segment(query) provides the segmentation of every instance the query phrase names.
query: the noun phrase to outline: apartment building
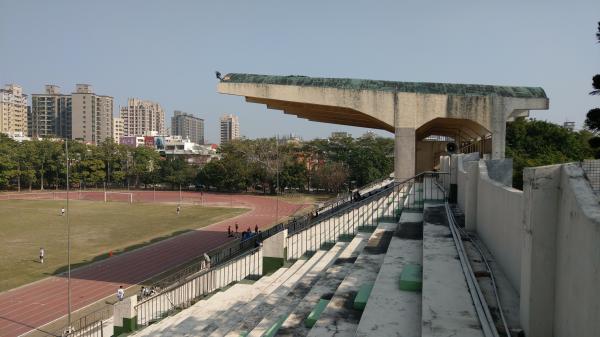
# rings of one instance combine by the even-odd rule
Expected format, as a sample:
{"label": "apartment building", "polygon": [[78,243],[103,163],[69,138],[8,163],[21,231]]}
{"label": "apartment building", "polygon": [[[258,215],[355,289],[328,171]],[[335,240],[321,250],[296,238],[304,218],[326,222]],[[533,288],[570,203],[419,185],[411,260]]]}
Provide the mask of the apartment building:
{"label": "apartment building", "polygon": [[224,114],[220,119],[220,144],[225,144],[230,141],[236,139],[240,139],[240,129],[238,117],[234,115],[230,114]]}
{"label": "apartment building", "polygon": [[72,139],[80,140],[92,144],[97,144],[112,136],[113,98],[109,96],[95,94],[90,84],[76,84],[76,92],[71,94],[72,104]]}
{"label": "apartment building", "polygon": [[129,98],[127,105],[120,108],[120,117],[123,121],[123,128],[124,136],[139,136],[153,132],[161,135],[165,134],[165,120],[164,111],[160,104],[151,101],[134,98]]}
{"label": "apartment building", "polygon": [[124,136],[123,123],[123,119],[119,117],[113,117],[113,131],[112,129],[113,134],[112,139],[118,144],[122,136]]}
{"label": "apartment building", "polygon": [[27,102],[27,95],[24,94],[21,86],[14,84],[7,84],[4,89],[0,89],[0,132],[10,135],[12,134],[19,133],[23,135],[27,135],[27,115],[28,111]]}
{"label": "apartment building", "polygon": [[204,144],[204,120],[191,114],[176,110],[171,120],[171,131],[172,135],[180,136],[185,139],[186,138],[192,142],[198,144]]}
{"label": "apartment building", "polygon": [[46,85],[44,94],[32,94],[32,103],[31,108],[28,114],[28,135],[31,137],[57,137],[70,139],[72,136],[71,132],[72,128],[71,119],[72,115],[71,100],[71,95],[60,94],[60,87],[55,85]]}

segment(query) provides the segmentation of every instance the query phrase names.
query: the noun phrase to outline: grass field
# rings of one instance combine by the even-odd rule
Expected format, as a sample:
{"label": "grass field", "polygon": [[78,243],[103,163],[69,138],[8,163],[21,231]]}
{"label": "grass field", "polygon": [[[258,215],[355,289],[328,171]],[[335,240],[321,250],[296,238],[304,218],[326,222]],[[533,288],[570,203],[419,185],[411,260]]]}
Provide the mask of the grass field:
{"label": "grass field", "polygon": [[[180,215],[175,215],[175,205],[157,204],[147,204],[109,203],[85,201],[70,201],[71,240],[71,254],[72,266],[84,264],[107,257],[108,252],[112,250],[115,254],[211,224],[244,213],[248,209],[192,206],[184,206]],[[66,218],[59,215],[65,201],[43,201],[11,200],[0,202],[0,291],[4,291],[66,270]],[[39,247],[44,247],[46,254],[44,265],[38,262]]]}

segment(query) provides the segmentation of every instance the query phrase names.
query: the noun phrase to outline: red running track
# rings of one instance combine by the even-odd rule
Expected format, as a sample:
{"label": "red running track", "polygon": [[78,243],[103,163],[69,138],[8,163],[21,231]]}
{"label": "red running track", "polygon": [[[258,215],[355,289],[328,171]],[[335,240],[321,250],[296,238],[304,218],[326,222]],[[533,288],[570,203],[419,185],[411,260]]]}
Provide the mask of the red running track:
{"label": "red running track", "polygon": [[[71,274],[71,291],[73,312],[115,293],[119,285],[127,287],[141,282],[170,268],[181,264],[225,243],[231,239],[225,234],[229,225],[240,224],[240,231],[258,225],[262,230],[274,222],[276,210],[276,200],[257,196],[239,195],[226,195],[206,193],[182,192],[184,202],[202,203],[208,205],[232,205],[249,207],[250,211],[242,215],[129,252],[76,269]],[[67,315],[67,279],[62,276],[54,276],[0,294],[0,337],[16,337]],[[133,197],[135,201],[179,202],[179,192],[145,192],[135,191]],[[305,206],[279,201],[279,217],[290,215]],[[70,197],[88,200],[103,200],[104,196],[103,192],[73,192]],[[10,194],[10,199],[40,199],[42,195],[38,193]],[[47,193],[47,199],[64,199],[65,193]],[[7,194],[0,194],[0,200],[7,200]]]}

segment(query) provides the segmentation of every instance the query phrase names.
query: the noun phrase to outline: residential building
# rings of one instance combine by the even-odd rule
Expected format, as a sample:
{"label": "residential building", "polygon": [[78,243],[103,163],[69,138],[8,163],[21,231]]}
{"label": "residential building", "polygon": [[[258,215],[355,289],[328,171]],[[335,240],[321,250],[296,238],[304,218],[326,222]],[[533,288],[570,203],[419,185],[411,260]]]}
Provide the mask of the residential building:
{"label": "residential building", "polygon": [[109,96],[101,95],[96,95],[93,91],[91,85],[85,84],[76,84],[76,92],[72,93],[71,98],[72,116],[71,120],[72,124],[72,139],[80,140],[92,144],[97,144],[112,136],[113,98]]}
{"label": "residential building", "polygon": [[228,115],[226,114],[221,117],[220,122],[220,145],[225,144],[230,141],[236,139],[240,139],[240,130],[238,117],[234,115],[230,114]]}
{"label": "residential building", "polygon": [[112,138],[117,144],[123,135],[124,137],[123,120],[123,119],[119,117],[113,117],[113,118]]}
{"label": "residential building", "polygon": [[330,138],[342,138],[351,137],[351,135],[347,132],[339,131],[335,131],[337,132],[332,132]]}
{"label": "residential building", "polygon": [[151,132],[155,132],[158,134],[165,134],[165,122],[164,111],[160,104],[151,101],[134,98],[129,98],[126,106],[120,108],[120,116],[123,120],[123,131],[125,136],[139,136]]}
{"label": "residential building", "polygon": [[179,136],[190,139],[193,143],[200,144],[204,144],[204,120],[189,113],[187,113],[176,110],[174,111],[174,115],[171,119],[171,134]]}
{"label": "residential building", "polygon": [[28,135],[32,137],[48,137],[71,138],[72,124],[71,125],[72,111],[71,105],[72,100],[70,95],[65,95],[60,93],[60,87],[55,85],[45,85],[45,93],[41,94],[32,94],[32,105],[28,117]]}
{"label": "residential building", "polygon": [[575,129],[575,122],[571,121],[565,121],[563,124],[563,128],[564,128],[570,131],[574,131]]}
{"label": "residential building", "polygon": [[7,134],[20,133],[26,135],[27,133],[27,114],[28,110],[27,105],[27,95],[24,94],[21,86],[14,84],[7,84],[4,89],[0,89],[0,132]]}

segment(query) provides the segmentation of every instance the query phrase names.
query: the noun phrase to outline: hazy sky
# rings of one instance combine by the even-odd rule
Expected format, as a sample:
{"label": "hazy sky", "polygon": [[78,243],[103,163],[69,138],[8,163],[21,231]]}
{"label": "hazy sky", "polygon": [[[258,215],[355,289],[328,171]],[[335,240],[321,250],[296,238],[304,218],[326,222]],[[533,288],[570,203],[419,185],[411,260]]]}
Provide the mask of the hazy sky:
{"label": "hazy sky", "polygon": [[92,83],[96,93],[115,96],[115,115],[129,96],[157,101],[166,109],[168,127],[173,110],[192,112],[205,119],[208,141],[218,142],[218,117],[224,113],[239,114],[242,134],[251,138],[293,133],[308,139],[343,130],[357,136],[368,130],[305,121],[256,104],[245,103],[242,97],[217,95],[214,71],[268,74],[361,78],[389,80],[542,86],[550,99],[550,111],[533,112],[534,117],[560,123],[571,119],[580,127],[589,108],[600,106],[600,97],[590,97],[592,75],[600,72],[600,47],[594,36],[600,16],[600,1],[446,1],[218,1],[16,1],[0,0],[0,83],[16,83],[22,85],[27,94],[42,93],[44,84],[58,84],[65,93],[73,91],[76,83]]}

